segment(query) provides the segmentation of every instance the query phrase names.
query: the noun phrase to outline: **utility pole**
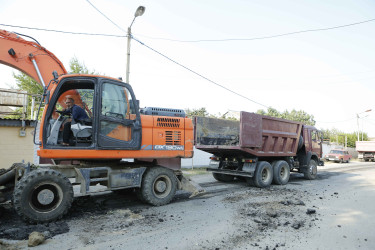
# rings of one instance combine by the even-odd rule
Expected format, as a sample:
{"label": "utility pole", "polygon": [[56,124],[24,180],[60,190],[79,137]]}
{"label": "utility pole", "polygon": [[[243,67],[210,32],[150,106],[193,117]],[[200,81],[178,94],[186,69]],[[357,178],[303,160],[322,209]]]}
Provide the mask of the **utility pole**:
{"label": "utility pole", "polygon": [[131,33],[131,27],[133,24],[136,18],[136,17],[141,16],[143,15],[145,11],[145,7],[143,6],[139,6],[136,11],[134,15],[133,21],[132,21],[130,26],[128,27],[127,40],[127,58],[126,75],[126,83],[129,83],[130,65],[130,45],[132,36]]}

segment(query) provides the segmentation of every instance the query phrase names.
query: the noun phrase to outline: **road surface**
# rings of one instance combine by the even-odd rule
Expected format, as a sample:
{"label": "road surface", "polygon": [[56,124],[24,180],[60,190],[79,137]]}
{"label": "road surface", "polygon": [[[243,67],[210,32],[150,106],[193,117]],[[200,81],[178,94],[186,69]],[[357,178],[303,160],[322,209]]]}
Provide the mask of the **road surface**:
{"label": "road surface", "polygon": [[189,199],[187,193],[179,191],[171,204],[160,207],[153,207],[140,203],[132,193],[122,194],[111,193],[93,197],[83,197],[76,199],[69,214],[61,221],[44,225],[25,225],[9,207],[5,207],[0,227],[0,248],[9,249],[25,249],[28,241],[19,239],[26,238],[31,231],[39,231],[47,235],[48,240],[34,249],[249,249],[375,249],[375,163],[363,162],[352,162],[347,164],[329,164],[319,168],[318,179],[313,181],[305,180],[301,174],[292,174],[290,181],[286,186],[273,186],[263,189],[248,186],[245,182],[239,181],[228,183],[217,182],[210,174],[194,176],[193,179],[206,189],[207,193],[201,197]]}

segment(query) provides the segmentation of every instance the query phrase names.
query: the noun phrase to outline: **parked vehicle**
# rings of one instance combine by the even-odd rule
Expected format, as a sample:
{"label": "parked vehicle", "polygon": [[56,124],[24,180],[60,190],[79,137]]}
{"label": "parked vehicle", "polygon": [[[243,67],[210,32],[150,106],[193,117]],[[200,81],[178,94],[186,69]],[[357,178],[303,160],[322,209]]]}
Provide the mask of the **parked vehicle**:
{"label": "parked vehicle", "polygon": [[208,170],[212,172],[215,179],[222,182],[231,181],[236,177],[245,178],[249,183],[253,183],[258,187],[268,187],[272,182],[279,185],[284,185],[288,183],[291,171],[303,173],[306,179],[312,180],[316,178],[318,164],[322,165],[322,139],[321,132],[312,126],[304,125],[299,122],[265,116],[253,113],[241,112],[240,117],[240,121],[235,121],[212,118],[198,117],[195,118],[195,140],[196,148],[213,154]]}
{"label": "parked vehicle", "polygon": [[333,149],[335,150],[331,150],[327,155],[325,155],[324,159],[327,161],[332,161],[342,163],[344,162],[349,163],[352,158],[352,155],[349,154],[347,150],[339,149]]}
{"label": "parked vehicle", "polygon": [[375,161],[375,141],[356,141],[356,150],[358,153],[358,158],[359,160],[368,161]]}

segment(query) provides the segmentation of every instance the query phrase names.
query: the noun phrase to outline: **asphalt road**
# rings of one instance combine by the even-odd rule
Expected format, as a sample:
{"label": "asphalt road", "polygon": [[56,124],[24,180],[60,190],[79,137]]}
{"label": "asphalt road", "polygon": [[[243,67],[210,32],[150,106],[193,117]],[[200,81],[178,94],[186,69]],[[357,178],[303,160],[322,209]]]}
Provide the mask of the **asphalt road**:
{"label": "asphalt road", "polygon": [[[301,174],[292,174],[290,181],[286,186],[273,186],[263,189],[248,186],[245,182],[239,181],[228,183],[221,183],[214,180],[210,174],[199,175],[192,178],[208,191],[204,196],[190,199],[186,192],[178,192],[172,203],[161,207],[150,207],[139,202],[133,194],[110,194],[86,198],[78,198],[74,203],[69,215],[57,224],[51,225],[45,229],[50,236],[44,243],[34,249],[51,249],[55,248],[66,249],[375,249],[375,163],[352,162],[347,164],[329,164],[319,168],[317,180],[311,181],[305,180]],[[0,248],[21,249],[26,248],[27,240],[11,240],[7,237],[2,239],[3,243]],[[17,220],[15,214],[8,214],[5,223],[14,222],[12,229],[33,230]],[[67,230],[54,233],[52,228],[65,226]]]}

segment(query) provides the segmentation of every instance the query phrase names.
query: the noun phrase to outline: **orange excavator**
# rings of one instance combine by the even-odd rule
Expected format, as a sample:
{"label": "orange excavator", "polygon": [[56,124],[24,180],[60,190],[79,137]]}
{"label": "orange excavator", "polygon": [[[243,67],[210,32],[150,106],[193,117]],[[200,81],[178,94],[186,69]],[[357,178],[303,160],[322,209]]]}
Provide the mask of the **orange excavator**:
{"label": "orange excavator", "polygon": [[[31,164],[17,163],[0,174],[0,202],[12,199],[14,208],[24,220],[35,223],[52,221],[60,218],[69,211],[74,195],[73,186],[78,185],[81,195],[88,195],[98,187],[102,187],[102,191],[128,189],[134,189],[142,201],[157,206],[169,203],[173,198],[177,189],[188,190],[194,196],[203,192],[200,187],[183,176],[181,169],[181,158],[191,158],[193,154],[193,125],[191,119],[187,119],[183,110],[151,107],[140,109],[139,104],[130,85],[118,79],[104,76],[83,74],[68,74],[60,60],[52,53],[36,42],[23,39],[21,35],[0,30],[0,63],[4,64],[19,70],[31,77],[44,87],[43,101],[44,107],[40,125],[39,138],[34,138],[34,143],[39,145],[38,155],[42,158],[51,160],[52,164],[41,164],[37,166]],[[72,98],[75,104],[83,109],[87,114],[85,121],[76,121],[66,112],[61,111],[67,107],[64,101],[67,97]],[[71,131],[68,145],[63,144],[63,126],[71,119]]]}

